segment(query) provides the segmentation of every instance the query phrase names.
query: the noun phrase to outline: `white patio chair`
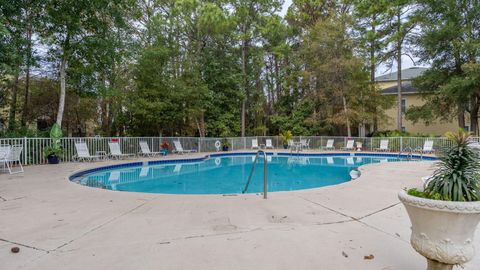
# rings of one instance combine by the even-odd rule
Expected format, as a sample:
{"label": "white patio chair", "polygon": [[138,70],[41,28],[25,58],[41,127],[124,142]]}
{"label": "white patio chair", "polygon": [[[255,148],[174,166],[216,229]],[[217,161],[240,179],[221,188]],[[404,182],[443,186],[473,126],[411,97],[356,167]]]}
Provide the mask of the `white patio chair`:
{"label": "white patio chair", "polygon": [[272,140],[270,139],[266,139],[266,143],[265,148],[268,149],[274,149],[272,142]]}
{"label": "white patio chair", "polygon": [[113,158],[118,158],[116,159],[132,157],[135,155],[133,154],[125,154],[121,152],[121,150],[120,146],[118,142],[109,142],[108,144],[110,151],[110,156]]}
{"label": "white patio chair", "polygon": [[[0,162],[4,163],[4,166],[6,166],[10,174],[21,173],[25,172],[24,171],[20,158],[21,158],[21,154],[23,150],[23,146],[21,145],[12,145],[9,150],[4,149],[3,152],[4,153],[3,158]],[[17,172],[12,170],[16,163],[19,167],[20,168]]]}
{"label": "white patio chair", "polygon": [[355,150],[354,147],[354,140],[348,140],[346,146],[345,146],[340,149],[345,150]]}
{"label": "white patio chair", "polygon": [[152,157],[162,154],[159,152],[151,152],[149,147],[148,143],[144,141],[141,141],[139,142],[140,146],[140,150],[139,155],[148,156],[148,157]]}
{"label": "white patio chair", "polygon": [[287,145],[288,143],[288,147],[291,151],[294,147],[295,149],[295,144],[293,140],[288,140]]}
{"label": "white patio chair", "polygon": [[309,140],[305,139],[301,139],[300,142],[300,146],[304,149],[309,149]]}
{"label": "white patio chair", "polygon": [[258,140],[256,139],[252,139],[252,144],[251,149],[259,149]]}
{"label": "white patio chair", "polygon": [[86,143],[84,142],[75,142],[75,148],[77,153],[73,158],[74,160],[81,161],[88,160],[90,161],[95,160],[99,160],[101,157],[97,155],[90,155],[88,147]]}
{"label": "white patio chair", "polygon": [[426,140],[424,143],[423,148],[416,149],[417,152],[426,153],[433,153],[435,152],[433,148],[433,145],[435,143],[431,140]]}
{"label": "white patio chair", "polygon": [[180,141],[173,141],[175,150],[172,151],[172,152],[180,154],[189,153],[197,152],[197,150],[191,149],[192,150],[187,150],[183,149],[182,145],[181,145]]}
{"label": "white patio chair", "polygon": [[6,162],[4,162],[4,161],[9,154],[11,147],[11,146],[6,144],[4,145],[0,145],[0,162],[4,163],[3,164],[3,170],[7,169],[6,168]]}
{"label": "white patio chair", "polygon": [[335,150],[334,143],[334,139],[329,139],[328,141],[327,139],[327,143],[326,146],[322,147],[321,148],[321,149],[330,150]]}
{"label": "white patio chair", "polygon": [[373,149],[376,151],[387,152],[389,151],[388,144],[389,144],[389,140],[381,140],[380,143],[380,147],[378,148]]}

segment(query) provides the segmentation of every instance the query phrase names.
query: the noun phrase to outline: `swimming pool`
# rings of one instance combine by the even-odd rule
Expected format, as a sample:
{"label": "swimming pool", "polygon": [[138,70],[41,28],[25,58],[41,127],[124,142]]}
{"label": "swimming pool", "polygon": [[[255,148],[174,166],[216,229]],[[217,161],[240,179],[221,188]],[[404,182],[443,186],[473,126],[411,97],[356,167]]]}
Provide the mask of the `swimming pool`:
{"label": "swimming pool", "polygon": [[[139,162],[96,168],[75,173],[69,179],[82,185],[112,190],[121,191],[174,194],[234,194],[241,193],[245,186],[253,163],[254,153],[237,153],[228,155],[213,155],[202,158],[192,159],[150,161],[146,163]],[[361,155],[341,154],[324,155],[326,154],[307,155],[275,154],[269,153],[267,158],[268,164],[268,192],[308,189],[339,184],[352,180],[352,176],[358,175],[357,168],[362,165],[373,163],[405,161],[407,157],[390,154],[365,154]],[[258,193],[263,191],[263,159],[259,158],[252,179],[246,193]]]}

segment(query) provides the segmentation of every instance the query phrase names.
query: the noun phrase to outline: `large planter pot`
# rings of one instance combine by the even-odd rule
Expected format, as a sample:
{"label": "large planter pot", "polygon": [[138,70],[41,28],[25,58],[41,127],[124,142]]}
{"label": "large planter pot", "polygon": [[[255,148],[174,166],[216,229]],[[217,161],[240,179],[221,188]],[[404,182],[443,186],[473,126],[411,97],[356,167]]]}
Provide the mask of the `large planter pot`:
{"label": "large planter pot", "polygon": [[229,146],[222,146],[222,150],[224,151],[228,151],[229,150]]}
{"label": "large planter pot", "polygon": [[288,144],[283,144],[283,148],[286,149],[288,149]]}
{"label": "large planter pot", "polygon": [[59,162],[59,160],[57,156],[55,155],[50,155],[48,156],[47,157],[48,163],[51,164],[58,164]]}
{"label": "large planter pot", "polygon": [[454,202],[426,199],[408,195],[405,191],[401,191],[398,196],[400,200],[406,208],[412,224],[411,244],[414,249],[423,256],[427,258],[428,266],[427,270],[446,270],[453,269],[453,265],[461,265],[471,260],[476,252],[473,243],[475,230],[480,220],[480,202]]}

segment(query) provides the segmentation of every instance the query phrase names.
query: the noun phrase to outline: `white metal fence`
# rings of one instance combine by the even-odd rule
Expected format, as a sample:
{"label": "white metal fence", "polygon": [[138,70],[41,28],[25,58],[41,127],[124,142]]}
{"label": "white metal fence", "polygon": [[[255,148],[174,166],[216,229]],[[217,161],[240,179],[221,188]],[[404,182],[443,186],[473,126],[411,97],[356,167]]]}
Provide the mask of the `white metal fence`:
{"label": "white metal fence", "polygon": [[[167,141],[172,149],[173,147],[173,141],[180,141],[184,149],[195,149],[199,152],[216,152],[215,142],[227,139],[230,145],[230,150],[247,150],[252,148],[252,140],[257,139],[259,145],[266,144],[266,139],[271,139],[274,148],[283,148],[283,143],[279,136],[256,136],[254,137],[207,138],[191,137],[70,137],[62,138],[61,142],[64,152],[62,159],[63,162],[71,162],[76,153],[74,143],[79,141],[86,142],[92,155],[99,151],[104,151],[109,154],[108,142],[113,141],[119,141],[123,153],[136,154],[140,151],[139,141],[143,141],[147,142],[152,152],[156,152],[160,151],[162,142]],[[437,150],[449,145],[450,141],[442,137],[434,137],[430,138],[424,137],[354,137],[351,138],[336,136],[297,136],[293,138],[294,141],[307,140],[310,150],[319,149],[326,145],[328,139],[333,139],[335,148],[338,149],[346,145],[347,140],[351,139],[362,144],[362,149],[366,151],[371,151],[380,146],[380,140],[389,140],[389,150],[392,152],[404,152],[421,148],[426,140],[433,140],[433,148]],[[44,164],[48,161],[44,156],[44,149],[51,144],[51,138],[0,138],[0,145],[22,145],[24,150],[21,159],[24,165]],[[477,137],[473,139],[478,142],[480,138]]]}

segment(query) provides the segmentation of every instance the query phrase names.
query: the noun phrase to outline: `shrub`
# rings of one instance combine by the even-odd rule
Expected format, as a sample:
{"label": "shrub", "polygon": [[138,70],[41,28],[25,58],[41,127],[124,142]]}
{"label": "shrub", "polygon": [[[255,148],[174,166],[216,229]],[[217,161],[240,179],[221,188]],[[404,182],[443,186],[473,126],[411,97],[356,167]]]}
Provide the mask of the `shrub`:
{"label": "shrub", "polygon": [[480,199],[479,180],[480,157],[478,152],[469,147],[471,135],[460,129],[457,133],[447,133],[446,137],[453,142],[452,146],[443,149],[439,157],[440,161],[437,163],[437,167],[430,180],[425,188],[424,192],[428,198],[431,198],[440,195],[440,199],[452,201],[476,201]]}

